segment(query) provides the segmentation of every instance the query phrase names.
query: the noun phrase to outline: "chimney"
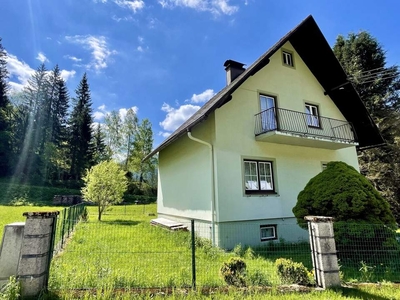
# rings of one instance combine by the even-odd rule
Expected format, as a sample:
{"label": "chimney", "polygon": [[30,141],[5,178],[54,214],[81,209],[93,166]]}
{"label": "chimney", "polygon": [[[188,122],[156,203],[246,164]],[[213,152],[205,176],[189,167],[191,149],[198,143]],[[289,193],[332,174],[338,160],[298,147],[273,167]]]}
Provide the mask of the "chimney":
{"label": "chimney", "polygon": [[227,60],[224,64],[224,65],[226,72],[227,85],[228,85],[233,81],[241,74],[245,71],[244,64],[231,60]]}

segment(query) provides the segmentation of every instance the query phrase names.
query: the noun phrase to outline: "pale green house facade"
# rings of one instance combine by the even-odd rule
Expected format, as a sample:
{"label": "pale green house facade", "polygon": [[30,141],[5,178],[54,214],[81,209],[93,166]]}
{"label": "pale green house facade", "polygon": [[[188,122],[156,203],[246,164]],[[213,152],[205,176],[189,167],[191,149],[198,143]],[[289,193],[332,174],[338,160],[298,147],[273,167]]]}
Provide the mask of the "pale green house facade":
{"label": "pale green house facade", "polygon": [[[211,239],[217,245],[229,249],[240,243],[244,245],[257,245],[281,239],[292,242],[307,239],[307,232],[296,225],[292,209],[296,203],[298,194],[310,179],[322,171],[325,164],[330,161],[342,161],[358,169],[357,148],[375,146],[383,142],[379,132],[351,84],[347,82],[345,75],[312,17],[308,18],[284,37],[246,70],[241,63],[226,61],[227,86],[208,102],[151,154],[159,153],[158,196],[157,203],[158,217],[184,222],[195,219],[198,234]],[[314,42],[307,46],[307,38]]]}

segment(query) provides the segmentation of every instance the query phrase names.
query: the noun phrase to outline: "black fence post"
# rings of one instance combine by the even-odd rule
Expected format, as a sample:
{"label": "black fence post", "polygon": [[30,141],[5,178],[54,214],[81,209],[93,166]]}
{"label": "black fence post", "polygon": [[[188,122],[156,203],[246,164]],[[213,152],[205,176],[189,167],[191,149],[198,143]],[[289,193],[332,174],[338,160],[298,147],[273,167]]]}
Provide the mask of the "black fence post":
{"label": "black fence post", "polygon": [[191,246],[192,252],[192,287],[195,291],[196,287],[196,270],[195,251],[195,231],[194,220],[191,220],[191,242],[192,248]]}

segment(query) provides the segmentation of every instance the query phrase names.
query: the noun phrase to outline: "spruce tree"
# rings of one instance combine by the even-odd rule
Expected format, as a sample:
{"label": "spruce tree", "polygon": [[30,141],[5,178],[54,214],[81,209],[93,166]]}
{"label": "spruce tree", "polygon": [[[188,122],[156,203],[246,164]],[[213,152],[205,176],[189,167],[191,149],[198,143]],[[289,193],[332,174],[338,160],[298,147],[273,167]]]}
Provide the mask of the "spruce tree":
{"label": "spruce tree", "polygon": [[9,173],[10,167],[11,150],[10,143],[10,119],[9,115],[10,109],[10,104],[7,93],[8,93],[8,83],[7,81],[8,77],[7,64],[6,60],[7,54],[5,50],[2,45],[2,40],[0,36],[0,177]]}
{"label": "spruce tree", "polygon": [[349,76],[349,78],[378,126],[386,142],[384,146],[364,151],[359,154],[360,172],[365,175],[389,202],[393,213],[397,221],[400,222],[400,128],[400,116],[399,112],[400,106],[400,79],[398,66],[387,66],[385,51],[378,41],[367,32],[363,31],[356,34],[351,32],[347,37],[339,36],[336,41],[333,49],[336,56]]}
{"label": "spruce tree", "polygon": [[97,125],[94,131],[92,141],[92,161],[93,159],[92,165],[96,165],[103,161],[108,160],[111,158],[108,153],[107,148],[104,142],[104,134],[99,123]]}
{"label": "spruce tree", "polygon": [[69,136],[70,158],[71,161],[70,166],[70,175],[72,179],[78,180],[82,177],[84,170],[90,166],[91,162],[91,153],[90,145],[92,138],[92,131],[91,127],[93,122],[91,114],[92,114],[91,99],[90,91],[87,79],[86,72],[75,91],[76,95],[74,99],[75,104],[70,117]]}

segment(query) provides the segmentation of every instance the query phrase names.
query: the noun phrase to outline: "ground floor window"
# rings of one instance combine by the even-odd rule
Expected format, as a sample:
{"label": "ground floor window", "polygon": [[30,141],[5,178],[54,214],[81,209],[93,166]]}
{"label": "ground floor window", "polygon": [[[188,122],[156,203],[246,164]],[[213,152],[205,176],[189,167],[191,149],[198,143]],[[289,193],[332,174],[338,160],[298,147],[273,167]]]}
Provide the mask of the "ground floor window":
{"label": "ground floor window", "polygon": [[270,161],[248,160],[244,160],[244,177],[245,193],[247,194],[258,193],[262,193],[275,192],[274,188],[273,171],[272,162]]}
{"label": "ground floor window", "polygon": [[261,241],[264,241],[277,239],[277,234],[276,225],[260,225],[260,235]]}

